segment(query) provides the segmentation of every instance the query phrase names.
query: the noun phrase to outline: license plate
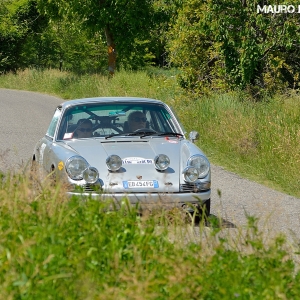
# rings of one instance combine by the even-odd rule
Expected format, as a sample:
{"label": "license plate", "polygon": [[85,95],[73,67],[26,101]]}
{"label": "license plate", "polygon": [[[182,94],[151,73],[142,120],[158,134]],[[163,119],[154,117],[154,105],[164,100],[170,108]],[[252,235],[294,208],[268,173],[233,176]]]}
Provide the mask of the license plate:
{"label": "license plate", "polygon": [[157,180],[140,180],[138,181],[123,181],[123,186],[125,189],[136,188],[157,188],[159,187],[158,182]]}

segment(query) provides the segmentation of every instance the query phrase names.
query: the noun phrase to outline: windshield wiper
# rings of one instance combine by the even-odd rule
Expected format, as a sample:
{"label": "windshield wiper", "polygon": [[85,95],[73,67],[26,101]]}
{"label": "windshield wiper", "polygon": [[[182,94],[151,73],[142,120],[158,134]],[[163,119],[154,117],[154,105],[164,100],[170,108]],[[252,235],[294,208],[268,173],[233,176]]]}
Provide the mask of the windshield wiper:
{"label": "windshield wiper", "polygon": [[142,138],[148,136],[154,135],[159,136],[184,136],[180,133],[172,132],[156,133],[158,132],[146,131],[146,130],[144,131],[140,131],[128,133],[124,134],[126,133],[111,134],[105,137],[105,139],[108,139],[112,137],[119,136],[140,136],[140,138]]}
{"label": "windshield wiper", "polygon": [[174,132],[165,132],[163,133],[159,133],[158,136],[179,136],[183,137],[183,134]]}
{"label": "windshield wiper", "polygon": [[154,134],[158,134],[154,132],[145,131],[141,131],[139,132],[125,133],[111,134],[105,137],[105,139],[107,139],[117,136],[141,136],[141,138],[144,136],[152,135]]}

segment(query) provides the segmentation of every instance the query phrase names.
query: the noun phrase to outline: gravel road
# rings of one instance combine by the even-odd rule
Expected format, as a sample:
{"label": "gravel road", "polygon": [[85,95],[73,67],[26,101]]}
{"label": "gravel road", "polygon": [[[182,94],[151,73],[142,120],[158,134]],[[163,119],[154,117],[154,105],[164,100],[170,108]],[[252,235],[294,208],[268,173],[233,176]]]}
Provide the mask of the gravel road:
{"label": "gravel road", "polygon": [[[242,178],[234,173],[229,172],[218,166],[212,166],[212,214],[223,219],[229,227],[245,225],[247,221],[246,214],[253,215],[259,217],[259,225],[267,236],[271,236],[276,235],[281,232],[286,234],[289,240],[296,241],[297,245],[300,238],[300,199],[278,192],[264,186]],[[37,93],[4,89],[0,89],[0,122],[1,126],[0,137],[0,169],[16,168],[25,164],[30,160],[35,143],[43,136],[47,129],[55,108],[62,100],[58,98]],[[217,190],[221,191],[221,198],[218,194]],[[230,230],[236,230],[232,228]]]}

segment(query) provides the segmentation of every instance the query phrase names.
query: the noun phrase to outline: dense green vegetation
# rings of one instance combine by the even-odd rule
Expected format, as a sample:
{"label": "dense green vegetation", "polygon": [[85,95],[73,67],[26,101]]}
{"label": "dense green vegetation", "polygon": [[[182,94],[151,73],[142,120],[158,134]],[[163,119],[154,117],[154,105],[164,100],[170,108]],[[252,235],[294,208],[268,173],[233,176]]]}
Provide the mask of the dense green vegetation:
{"label": "dense green vegetation", "polygon": [[[257,14],[257,4],[276,5],[277,1],[269,1],[265,2],[255,1],[225,0],[221,1],[213,0],[204,1],[200,0],[184,1],[175,24],[169,32],[171,38],[168,44],[169,48],[170,61],[182,69],[183,73],[180,77],[182,85],[198,92],[207,92],[211,90],[234,90],[241,89],[246,90],[257,99],[269,94],[289,88],[298,88],[299,74],[299,53],[298,49],[300,33],[298,24],[299,20],[299,14]],[[298,4],[294,1],[289,1],[289,5]]]}
{"label": "dense green vegetation", "polygon": [[37,91],[56,95],[65,99],[98,96],[137,96],[161,99],[169,104],[174,108],[187,131],[196,130],[200,133],[200,139],[197,143],[206,153],[212,162],[223,166],[244,176],[293,195],[300,196],[299,186],[300,178],[300,103],[297,94],[282,95],[267,99],[258,103],[251,101],[251,97],[241,92],[232,92],[224,94],[216,94],[206,97],[187,93],[176,81],[176,70],[160,71],[155,68],[151,68],[147,71],[131,72],[120,71],[112,79],[102,75],[89,75],[79,76],[68,72],[27,70],[16,75],[11,74],[0,77],[0,87]]}
{"label": "dense green vegetation", "polygon": [[168,1],[137,0],[133,1],[73,1],[21,0],[0,0],[0,72],[17,71],[26,68],[58,68],[79,73],[106,73],[108,69],[108,52],[109,54],[109,67],[115,68],[115,61],[117,56],[117,68],[137,69],[148,64],[162,65],[166,63],[164,58],[166,33],[170,23],[174,19],[180,0]]}
{"label": "dense green vegetation", "polygon": [[236,298],[247,299],[296,299],[300,293],[299,274],[291,253],[297,249],[287,248],[282,237],[267,242],[257,228],[255,217],[248,217],[248,226],[244,230],[231,229],[231,233],[221,232],[219,227],[204,228],[200,223],[198,236],[193,233],[192,224],[183,220],[179,211],[168,212],[158,208],[149,215],[139,216],[135,208],[127,206],[126,201],[116,204],[117,209],[107,210],[110,204],[92,200],[66,199],[64,191],[61,187],[52,188],[46,181],[42,182],[34,180],[31,176],[6,174],[0,177],[0,230],[1,234],[0,255],[0,277],[1,299],[232,299]]}
{"label": "dense green vegetation", "polygon": [[[114,73],[114,69],[140,69],[148,65],[179,68],[181,72],[178,77],[180,85],[195,93],[206,94],[212,91],[225,92],[245,89],[253,98],[260,100],[265,96],[290,89],[298,89],[300,65],[299,41],[300,37],[299,14],[285,13],[277,14],[257,13],[257,5],[262,5],[261,1],[235,0],[135,0],[101,1],[87,0],[0,0],[0,72],[17,71],[27,68],[57,68],[82,74],[91,73]],[[297,1],[291,0],[288,4],[297,7]],[[267,5],[276,5],[276,0],[270,0]]]}

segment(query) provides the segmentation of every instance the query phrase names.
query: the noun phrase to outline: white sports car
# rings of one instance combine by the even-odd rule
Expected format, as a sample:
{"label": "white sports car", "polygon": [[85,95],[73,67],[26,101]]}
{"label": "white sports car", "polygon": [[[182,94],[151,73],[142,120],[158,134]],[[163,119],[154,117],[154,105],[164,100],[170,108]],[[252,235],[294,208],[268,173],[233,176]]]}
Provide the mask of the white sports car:
{"label": "white sports car", "polygon": [[170,107],[158,100],[143,98],[111,97],[99,97],[73,100],[64,102],[56,108],[53,118],[45,135],[35,146],[33,154],[33,161],[41,165],[46,172],[55,172],[58,179],[66,181],[70,188],[68,194],[73,195],[88,196],[94,198],[101,199],[109,197],[118,200],[126,198],[133,204],[163,203],[169,206],[183,207],[192,211],[196,209],[206,210],[206,214],[210,214],[211,180],[210,164],[205,154],[193,143],[198,135],[195,131],[190,133],[188,141],[185,137],[185,132]]}

